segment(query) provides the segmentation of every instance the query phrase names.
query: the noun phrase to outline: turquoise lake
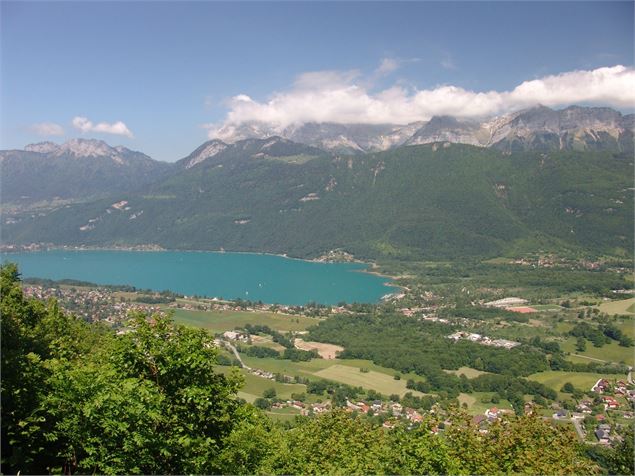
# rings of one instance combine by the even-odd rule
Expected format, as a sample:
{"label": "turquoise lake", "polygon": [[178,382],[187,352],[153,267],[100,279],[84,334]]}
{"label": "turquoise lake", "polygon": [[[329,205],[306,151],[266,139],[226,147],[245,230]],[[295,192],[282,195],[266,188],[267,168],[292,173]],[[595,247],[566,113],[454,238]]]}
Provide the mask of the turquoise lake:
{"label": "turquoise lake", "polygon": [[79,251],[54,250],[37,252],[2,254],[2,260],[18,263],[20,272],[24,278],[35,277],[53,279],[73,279],[102,284],[131,285],[141,289],[168,290],[184,294],[231,299],[239,298],[278,304],[299,305],[314,302],[325,304],[336,304],[341,301],[367,303],[378,302],[384,295],[395,292],[396,288],[388,285],[389,278],[363,272],[367,267],[357,263],[319,263],[261,254],[235,253],[167,251]]}

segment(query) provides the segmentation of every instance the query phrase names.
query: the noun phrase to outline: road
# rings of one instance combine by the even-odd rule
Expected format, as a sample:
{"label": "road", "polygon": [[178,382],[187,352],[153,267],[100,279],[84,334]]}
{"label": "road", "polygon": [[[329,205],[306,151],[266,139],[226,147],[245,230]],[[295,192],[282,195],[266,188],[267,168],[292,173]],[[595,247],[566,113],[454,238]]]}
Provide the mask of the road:
{"label": "road", "polygon": [[585,440],[585,434],[580,423],[581,420],[578,418],[571,418],[571,420],[579,437],[579,438],[583,443]]}
{"label": "road", "polygon": [[237,350],[230,342],[223,340],[221,342],[232,351],[243,368],[247,370],[253,370],[245,364],[242,360],[240,355]]}

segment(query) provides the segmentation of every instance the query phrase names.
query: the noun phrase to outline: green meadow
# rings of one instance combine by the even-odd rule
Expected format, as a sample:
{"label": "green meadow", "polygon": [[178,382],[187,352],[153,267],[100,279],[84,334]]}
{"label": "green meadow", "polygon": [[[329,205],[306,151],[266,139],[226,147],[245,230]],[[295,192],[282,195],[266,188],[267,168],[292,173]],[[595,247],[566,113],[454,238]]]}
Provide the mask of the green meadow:
{"label": "green meadow", "polygon": [[281,332],[298,331],[304,331],[309,327],[318,323],[317,319],[300,316],[296,316],[267,312],[227,311],[195,311],[167,308],[174,311],[174,319],[177,323],[194,327],[204,328],[213,333],[218,333],[245,326],[246,324],[261,325],[266,325]]}
{"label": "green meadow", "polygon": [[[563,351],[598,360],[609,362],[620,363],[622,362],[632,366],[635,365],[635,347],[621,347],[618,342],[613,341],[600,347],[595,347],[591,342],[587,342],[585,352],[580,352],[576,350],[576,337],[571,337],[560,344]],[[567,359],[574,361],[571,359],[577,356],[571,355]],[[577,362],[581,361],[578,358]]]}
{"label": "green meadow", "polygon": [[[474,392],[469,394],[465,393],[460,393],[458,399],[461,406],[465,403],[467,406],[468,413],[475,415],[482,415],[488,409],[494,407],[506,410],[512,410],[512,407],[508,400],[502,399],[496,404],[492,403],[489,401],[494,394],[491,392]],[[487,404],[482,402],[483,399],[488,400]]]}
{"label": "green meadow", "polygon": [[241,356],[246,365],[271,372],[292,376],[300,376],[311,380],[322,379],[329,380],[354,386],[359,386],[367,390],[373,390],[385,395],[398,394],[402,396],[409,391],[421,397],[422,393],[412,390],[406,389],[406,383],[408,379],[423,381],[423,377],[412,374],[400,374],[400,379],[396,380],[394,376],[400,373],[395,370],[379,366],[368,360],[350,359],[315,359],[305,362],[293,362],[289,360]]}
{"label": "green meadow", "polygon": [[617,378],[623,378],[623,376],[611,374],[604,374],[584,372],[547,371],[530,375],[528,379],[541,383],[559,392],[565,382],[570,382],[574,387],[583,391],[587,391],[601,378],[606,378],[610,379]]}
{"label": "green meadow", "polygon": [[481,375],[488,373],[488,372],[481,371],[468,367],[461,367],[456,370],[446,370],[446,372],[451,373],[458,376],[463,375],[469,379],[475,378]]}

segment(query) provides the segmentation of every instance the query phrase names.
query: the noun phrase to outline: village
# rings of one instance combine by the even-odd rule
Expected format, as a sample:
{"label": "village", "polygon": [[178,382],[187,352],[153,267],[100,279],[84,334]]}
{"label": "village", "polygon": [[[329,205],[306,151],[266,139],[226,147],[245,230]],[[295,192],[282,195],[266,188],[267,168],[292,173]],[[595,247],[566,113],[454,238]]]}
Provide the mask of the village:
{"label": "village", "polygon": [[115,328],[123,326],[131,312],[140,311],[152,314],[162,312],[159,306],[146,304],[123,299],[117,296],[114,291],[103,288],[94,288],[69,286],[49,287],[26,284],[23,289],[26,296],[33,297],[45,302],[55,298],[62,309],[72,313],[89,322],[103,322]]}

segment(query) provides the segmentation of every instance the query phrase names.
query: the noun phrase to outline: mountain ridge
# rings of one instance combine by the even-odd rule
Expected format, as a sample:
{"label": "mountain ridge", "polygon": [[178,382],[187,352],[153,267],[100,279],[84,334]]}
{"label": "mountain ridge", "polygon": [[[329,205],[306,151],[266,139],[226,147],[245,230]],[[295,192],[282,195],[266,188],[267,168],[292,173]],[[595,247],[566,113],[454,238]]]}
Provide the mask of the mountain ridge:
{"label": "mountain ridge", "polygon": [[249,138],[263,138],[276,135],[298,142],[318,147],[334,153],[352,154],[387,150],[394,147],[447,141],[485,147],[494,147],[508,152],[520,150],[541,149],[580,150],[615,149],[626,152],[633,150],[633,114],[624,115],[610,108],[573,106],[557,110],[540,105],[481,121],[461,119],[450,116],[435,116],[429,120],[404,125],[386,124],[365,124],[307,123],[280,128],[263,122],[255,122],[223,126],[217,131],[218,138],[228,144]]}
{"label": "mountain ridge", "polygon": [[[266,252],[311,259],[334,249],[342,249],[361,259],[449,259],[545,251],[619,255],[628,256],[632,249],[632,158],[625,154],[603,151],[518,152],[508,155],[499,150],[451,143],[404,146],[386,151],[347,157],[333,154],[309,155],[316,149],[282,140],[246,139],[188,168],[186,159],[167,176],[134,192],[111,193],[107,198],[54,209],[39,214],[21,213],[2,220],[5,244],[24,245],[32,243],[94,247],[155,245],[168,249],[216,250]],[[260,156],[265,145],[273,155]]]}
{"label": "mountain ridge", "polygon": [[2,203],[31,203],[44,200],[61,199],[84,199],[116,192],[131,190],[149,183],[160,178],[172,168],[171,164],[157,161],[140,152],[131,150],[122,146],[109,146],[106,142],[93,139],[72,139],[62,144],[43,142],[27,145],[24,150],[14,150],[0,151],[0,164],[2,168],[2,185],[0,197]]}

